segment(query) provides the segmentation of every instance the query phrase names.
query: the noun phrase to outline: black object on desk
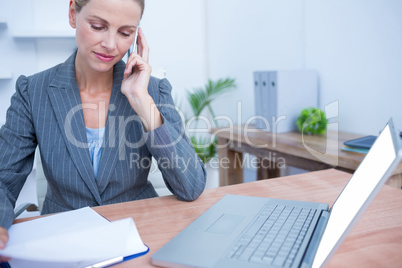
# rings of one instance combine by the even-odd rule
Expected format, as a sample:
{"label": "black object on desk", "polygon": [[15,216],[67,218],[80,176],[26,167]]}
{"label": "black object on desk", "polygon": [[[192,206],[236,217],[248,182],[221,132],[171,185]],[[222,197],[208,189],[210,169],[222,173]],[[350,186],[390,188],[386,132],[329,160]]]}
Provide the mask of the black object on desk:
{"label": "black object on desk", "polygon": [[377,137],[378,136],[370,135],[368,136],[367,136],[351,140],[344,142],[344,145],[351,147],[362,149],[370,149]]}

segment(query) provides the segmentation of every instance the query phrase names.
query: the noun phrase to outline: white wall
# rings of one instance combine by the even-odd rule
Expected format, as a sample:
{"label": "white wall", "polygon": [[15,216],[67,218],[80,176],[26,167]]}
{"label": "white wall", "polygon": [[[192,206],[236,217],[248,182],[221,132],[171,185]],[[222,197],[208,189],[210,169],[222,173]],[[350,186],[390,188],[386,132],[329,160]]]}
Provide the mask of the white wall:
{"label": "white wall", "polygon": [[[394,0],[280,0],[251,0],[247,1],[231,0],[152,0],[146,2],[146,8],[142,25],[151,49],[150,62],[157,72],[164,68],[174,88],[173,95],[185,105],[185,90],[203,85],[208,77],[215,79],[228,76],[235,78],[239,86],[238,90],[221,98],[214,104],[217,114],[229,115],[237,123],[244,122],[254,114],[254,98],[252,72],[256,70],[274,70],[315,68],[320,74],[321,107],[335,101],[339,101],[339,129],[362,134],[377,134],[389,117],[393,115],[397,126],[402,129],[402,114],[398,104],[402,98],[402,77],[400,73],[402,62],[402,1]],[[73,39],[17,39],[12,36],[14,32],[23,29],[69,29],[67,14],[68,0],[24,0],[12,1],[0,0],[0,17],[6,17],[8,22],[7,29],[0,28],[0,49],[5,52],[0,61],[0,70],[12,70],[13,80],[0,80],[0,123],[4,122],[5,114],[17,77],[21,74],[31,74],[65,60],[75,45]],[[242,110],[238,111],[237,101],[241,101]]]}
{"label": "white wall", "polygon": [[242,101],[242,123],[254,114],[253,99],[253,81],[252,72],[256,70],[309,69],[316,69],[320,76],[319,84],[321,95],[320,102],[321,108],[335,101],[339,101],[337,122],[341,131],[376,135],[385,124],[389,117],[393,116],[397,126],[402,130],[402,114],[400,104],[402,97],[402,15],[402,1],[392,0],[323,0],[252,0],[248,1],[230,0],[208,0],[208,55],[210,75],[214,79],[223,76],[231,76],[237,79],[239,88],[235,94],[231,94],[218,101],[216,109],[236,120],[238,112],[236,101]]}
{"label": "white wall", "polygon": [[[206,63],[205,0],[173,0],[169,1],[161,0],[147,1],[143,19],[141,23],[150,48],[150,61],[155,75],[160,76],[166,71],[166,75],[173,87],[173,96],[182,103],[184,109],[188,109],[185,99],[185,90],[204,85],[207,78]],[[76,46],[74,38],[15,38],[14,35],[23,32],[42,31],[40,32],[55,31],[64,32],[73,31],[68,22],[68,0],[24,0],[12,1],[0,0],[0,20],[3,16],[8,21],[5,29],[0,28],[0,51],[7,51],[0,61],[0,75],[2,70],[10,70],[14,77],[10,80],[0,80],[0,125],[5,122],[6,111],[9,105],[11,96],[15,90],[15,82],[20,74],[29,75],[48,68],[65,61],[74,50]]]}
{"label": "white wall", "polygon": [[173,97],[181,104],[183,109],[188,109],[185,91],[195,87],[202,86],[207,79],[206,62],[205,4],[205,0],[149,0],[145,2],[145,10],[141,24],[144,30],[145,35],[150,48],[150,63],[156,76],[162,68],[166,70],[166,75],[173,87]]}
{"label": "white wall", "polygon": [[[68,1],[60,0],[46,1],[30,0],[24,0],[12,1],[0,0],[0,17],[6,19],[8,25],[4,28],[0,29],[0,50],[3,52],[0,67],[0,72],[5,71],[12,73],[12,79],[8,80],[0,80],[0,124],[5,123],[6,111],[10,103],[10,99],[15,90],[15,82],[20,75],[29,75],[48,68],[65,60],[71,53],[75,46],[75,42],[73,38],[52,39],[18,38],[14,36],[23,33],[31,33],[36,31],[55,30],[53,29],[62,30],[69,29],[67,12],[68,10]],[[66,24],[63,29],[62,24]]]}
{"label": "white wall", "polygon": [[402,74],[402,1],[394,0],[346,0],[328,1],[306,0],[306,30],[305,34],[306,42],[305,51],[306,67],[318,69],[321,79],[322,103],[325,104],[335,100],[339,100],[339,126],[340,130],[377,135],[379,130],[384,126],[389,117],[393,116],[397,127],[402,131]]}
{"label": "white wall", "polygon": [[[2,56],[0,62],[0,74],[5,73],[10,73],[13,75],[13,79],[7,80],[0,79],[0,124],[5,123],[5,113],[10,103],[10,99],[15,90],[14,91],[16,76],[14,70],[18,69],[20,71],[26,73],[30,73],[34,70],[33,66],[36,60],[36,56],[32,42],[15,43],[10,30],[11,27],[9,23],[0,29],[0,51],[2,51]],[[15,14],[15,7],[5,0],[0,0],[0,18],[7,20],[9,22],[14,18],[11,14]],[[22,11],[21,15],[25,17],[30,16]],[[20,60],[14,60],[17,59],[24,59],[24,61]]]}
{"label": "white wall", "polygon": [[[216,101],[217,114],[223,114],[231,117],[234,123],[243,123],[255,114],[254,103],[253,71],[268,70],[304,69],[303,18],[303,0],[297,0],[251,0],[247,1],[233,0],[208,0],[207,12],[208,16],[208,54],[210,77],[214,79],[227,76],[235,78],[238,86],[237,90]],[[239,109],[237,102],[242,103]]]}

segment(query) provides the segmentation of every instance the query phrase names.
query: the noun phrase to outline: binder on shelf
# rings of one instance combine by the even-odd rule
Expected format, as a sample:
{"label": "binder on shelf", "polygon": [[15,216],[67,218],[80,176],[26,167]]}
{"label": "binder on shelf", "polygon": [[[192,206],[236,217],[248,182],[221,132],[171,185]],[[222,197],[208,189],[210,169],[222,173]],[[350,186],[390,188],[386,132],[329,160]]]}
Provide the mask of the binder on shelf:
{"label": "binder on shelf", "polygon": [[264,123],[262,119],[259,118],[263,116],[262,107],[262,99],[260,95],[259,95],[261,90],[260,88],[261,80],[260,78],[261,76],[259,72],[255,72],[253,73],[254,81],[254,96],[255,110],[255,114],[257,117],[255,121],[255,123],[256,127],[262,129]]}
{"label": "binder on shelf", "polygon": [[255,114],[262,118],[255,119],[255,124],[257,128],[266,130],[272,132],[280,133],[293,131],[297,130],[296,120],[302,109],[309,107],[318,107],[318,82],[317,73],[312,70],[297,70],[295,71],[255,71],[253,74],[254,78],[255,108]]}

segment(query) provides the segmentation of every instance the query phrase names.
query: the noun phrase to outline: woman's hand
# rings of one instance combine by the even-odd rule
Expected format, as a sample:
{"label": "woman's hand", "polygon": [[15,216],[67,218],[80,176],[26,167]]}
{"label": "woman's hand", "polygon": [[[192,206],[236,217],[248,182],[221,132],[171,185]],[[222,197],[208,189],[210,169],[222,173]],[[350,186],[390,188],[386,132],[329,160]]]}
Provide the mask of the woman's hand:
{"label": "woman's hand", "polygon": [[141,119],[146,131],[152,130],[162,125],[162,119],[161,115],[148,91],[148,87],[152,69],[148,63],[149,53],[149,48],[142,30],[143,29],[139,28],[137,41],[138,53],[132,52],[127,61],[126,68],[124,72],[124,78],[122,82],[121,91],[128,99],[132,108],[135,110]]}
{"label": "woman's hand", "polygon": [[[5,248],[8,241],[9,237],[7,229],[0,227],[0,249],[4,249]],[[11,259],[6,257],[0,256],[0,262],[6,262],[10,260]]]}
{"label": "woman's hand", "polygon": [[151,73],[152,69],[148,63],[149,53],[149,48],[142,30],[142,28],[139,28],[137,42],[138,52],[136,53],[133,51],[130,55],[127,61],[126,68],[124,72],[124,77],[121,88],[122,93],[128,98],[132,97],[136,97],[142,95],[148,95],[148,86]]}

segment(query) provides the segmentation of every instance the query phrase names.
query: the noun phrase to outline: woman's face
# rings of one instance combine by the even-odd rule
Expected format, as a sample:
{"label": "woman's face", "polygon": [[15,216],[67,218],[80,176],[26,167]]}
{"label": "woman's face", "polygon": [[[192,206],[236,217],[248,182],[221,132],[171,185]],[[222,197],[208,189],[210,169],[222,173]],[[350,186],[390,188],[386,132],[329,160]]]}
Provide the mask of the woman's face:
{"label": "woman's face", "polygon": [[69,14],[70,25],[76,29],[76,40],[78,48],[77,57],[77,61],[96,71],[101,72],[109,71],[125,54],[134,40],[137,27],[141,17],[141,10],[139,5],[133,0],[91,0],[77,13],[74,8],[75,1],[71,0]]}

